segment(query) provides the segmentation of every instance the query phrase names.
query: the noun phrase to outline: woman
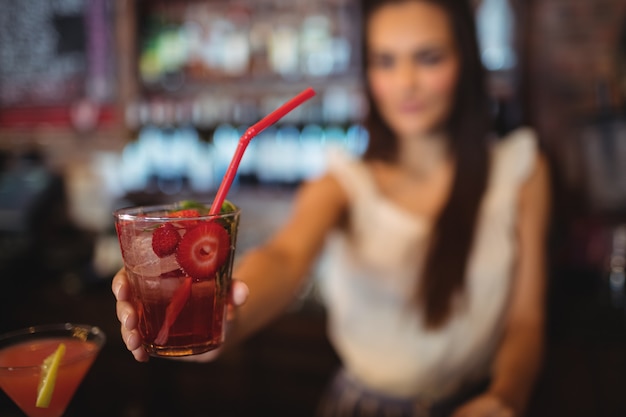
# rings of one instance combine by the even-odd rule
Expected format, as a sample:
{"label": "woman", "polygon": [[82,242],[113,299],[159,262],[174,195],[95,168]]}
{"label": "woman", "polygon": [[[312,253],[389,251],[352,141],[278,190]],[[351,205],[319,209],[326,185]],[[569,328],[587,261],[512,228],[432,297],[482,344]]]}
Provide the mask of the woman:
{"label": "woman", "polygon": [[[470,5],[460,0],[384,0],[365,3],[365,65],[370,111],[367,121],[371,142],[362,161],[335,154],[324,177],[303,185],[295,199],[293,215],[270,241],[245,256],[236,269],[233,299],[236,313],[229,330],[228,343],[233,344],[258,330],[282,313],[299,291],[308,272],[323,249],[327,249],[321,286],[328,309],[330,338],[345,366],[338,374],[320,408],[321,416],[394,415],[513,416],[522,415],[539,368],[543,342],[544,304],[544,258],[549,196],[547,167],[530,130],[520,130],[497,142],[491,137],[487,101]],[[148,360],[136,329],[138,317],[129,302],[129,290],[124,270],[113,279],[122,336],[137,360]],[[217,353],[210,352],[203,359],[211,360]]]}

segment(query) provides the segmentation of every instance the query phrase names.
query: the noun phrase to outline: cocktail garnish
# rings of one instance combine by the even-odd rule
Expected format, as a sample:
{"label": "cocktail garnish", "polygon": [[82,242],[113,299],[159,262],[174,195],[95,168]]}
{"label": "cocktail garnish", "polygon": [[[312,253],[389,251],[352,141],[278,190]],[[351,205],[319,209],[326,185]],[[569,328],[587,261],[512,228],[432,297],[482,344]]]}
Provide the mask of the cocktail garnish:
{"label": "cocktail garnish", "polygon": [[231,202],[227,200],[223,200],[225,201],[223,202],[220,210],[220,214],[229,213],[229,212],[233,212],[236,210],[236,206]]}
{"label": "cocktail garnish", "polygon": [[168,217],[173,218],[193,218],[198,217],[202,214],[196,209],[180,209],[182,210],[177,210],[172,212],[168,214]]}
{"label": "cocktail garnish", "polygon": [[[210,208],[204,204],[193,200],[183,200],[178,203],[178,208],[170,213],[170,217],[195,217],[208,214]],[[232,212],[236,209],[235,205],[231,202],[227,200],[224,200],[221,206],[220,213]],[[194,213],[194,210],[196,214],[192,216],[184,216],[185,213],[190,214]]]}
{"label": "cocktail garnish", "polygon": [[181,210],[190,209],[195,209],[204,214],[208,212],[208,208],[203,204],[194,200],[184,200],[178,203]]}
{"label": "cocktail garnish", "polygon": [[213,222],[203,222],[186,232],[181,239],[176,252],[176,259],[181,268],[190,276],[196,280],[210,279],[218,269],[227,259],[229,253],[230,241],[228,233],[220,224]]}
{"label": "cocktail garnish", "polygon": [[47,408],[51,401],[57,377],[59,365],[66,349],[65,344],[61,343],[56,350],[56,351],[46,358],[44,360],[41,366],[41,373],[36,402],[36,407],[43,408]]}
{"label": "cocktail garnish", "polygon": [[158,257],[161,258],[171,255],[175,252],[181,238],[177,229],[170,223],[165,223],[155,229],[152,235],[152,246],[153,250]]}
{"label": "cocktail garnish", "polygon": [[163,325],[162,325],[158,334],[154,341],[155,344],[159,345],[163,345],[167,342],[169,335],[169,328],[173,325],[184,306],[191,294],[192,277],[186,277],[180,287],[176,291],[166,309],[165,317]]}

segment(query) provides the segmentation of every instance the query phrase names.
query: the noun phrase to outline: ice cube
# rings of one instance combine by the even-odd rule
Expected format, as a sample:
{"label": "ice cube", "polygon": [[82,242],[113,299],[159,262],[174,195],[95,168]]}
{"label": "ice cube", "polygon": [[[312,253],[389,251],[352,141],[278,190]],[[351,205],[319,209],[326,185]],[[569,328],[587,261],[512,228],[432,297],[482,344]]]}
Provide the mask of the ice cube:
{"label": "ice cube", "polygon": [[159,259],[152,249],[152,238],[151,234],[144,233],[134,236],[130,234],[124,236],[122,244],[124,248],[124,260],[127,267],[134,270],[139,265],[154,262]]}
{"label": "ice cube", "polygon": [[137,274],[144,276],[158,276],[179,269],[180,267],[176,261],[174,254],[164,258],[159,258],[155,255],[148,255],[150,256],[145,256],[143,262],[132,267],[132,271]]}
{"label": "ice cube", "polygon": [[125,260],[126,266],[136,274],[144,276],[156,276],[176,270],[180,268],[175,258],[175,255],[171,255],[164,258],[159,258],[154,252],[152,248],[152,238],[151,234],[143,234],[134,238],[131,245],[126,247],[125,254]]}

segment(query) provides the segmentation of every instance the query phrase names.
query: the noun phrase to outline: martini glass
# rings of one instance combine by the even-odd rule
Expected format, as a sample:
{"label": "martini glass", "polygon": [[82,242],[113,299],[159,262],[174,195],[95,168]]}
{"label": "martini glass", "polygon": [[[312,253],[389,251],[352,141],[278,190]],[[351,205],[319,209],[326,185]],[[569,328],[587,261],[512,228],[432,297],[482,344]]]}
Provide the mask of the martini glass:
{"label": "martini glass", "polygon": [[[35,326],[0,335],[0,386],[4,391],[28,417],[59,417],[63,415],[76,390],[91,366],[105,342],[105,334],[97,327],[86,325],[65,323]],[[44,360],[53,353],[62,342],[67,348],[60,363],[50,405],[44,409],[36,406],[41,371]]]}

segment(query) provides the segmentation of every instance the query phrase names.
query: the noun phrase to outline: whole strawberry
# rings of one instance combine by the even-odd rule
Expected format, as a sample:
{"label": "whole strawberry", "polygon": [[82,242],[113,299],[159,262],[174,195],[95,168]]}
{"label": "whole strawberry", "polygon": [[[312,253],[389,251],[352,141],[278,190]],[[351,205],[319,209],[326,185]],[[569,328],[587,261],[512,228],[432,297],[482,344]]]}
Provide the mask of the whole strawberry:
{"label": "whole strawberry", "polygon": [[152,247],[155,254],[161,258],[163,258],[173,254],[176,250],[181,239],[180,235],[176,228],[171,223],[165,223],[157,228],[153,233],[152,238]]}

